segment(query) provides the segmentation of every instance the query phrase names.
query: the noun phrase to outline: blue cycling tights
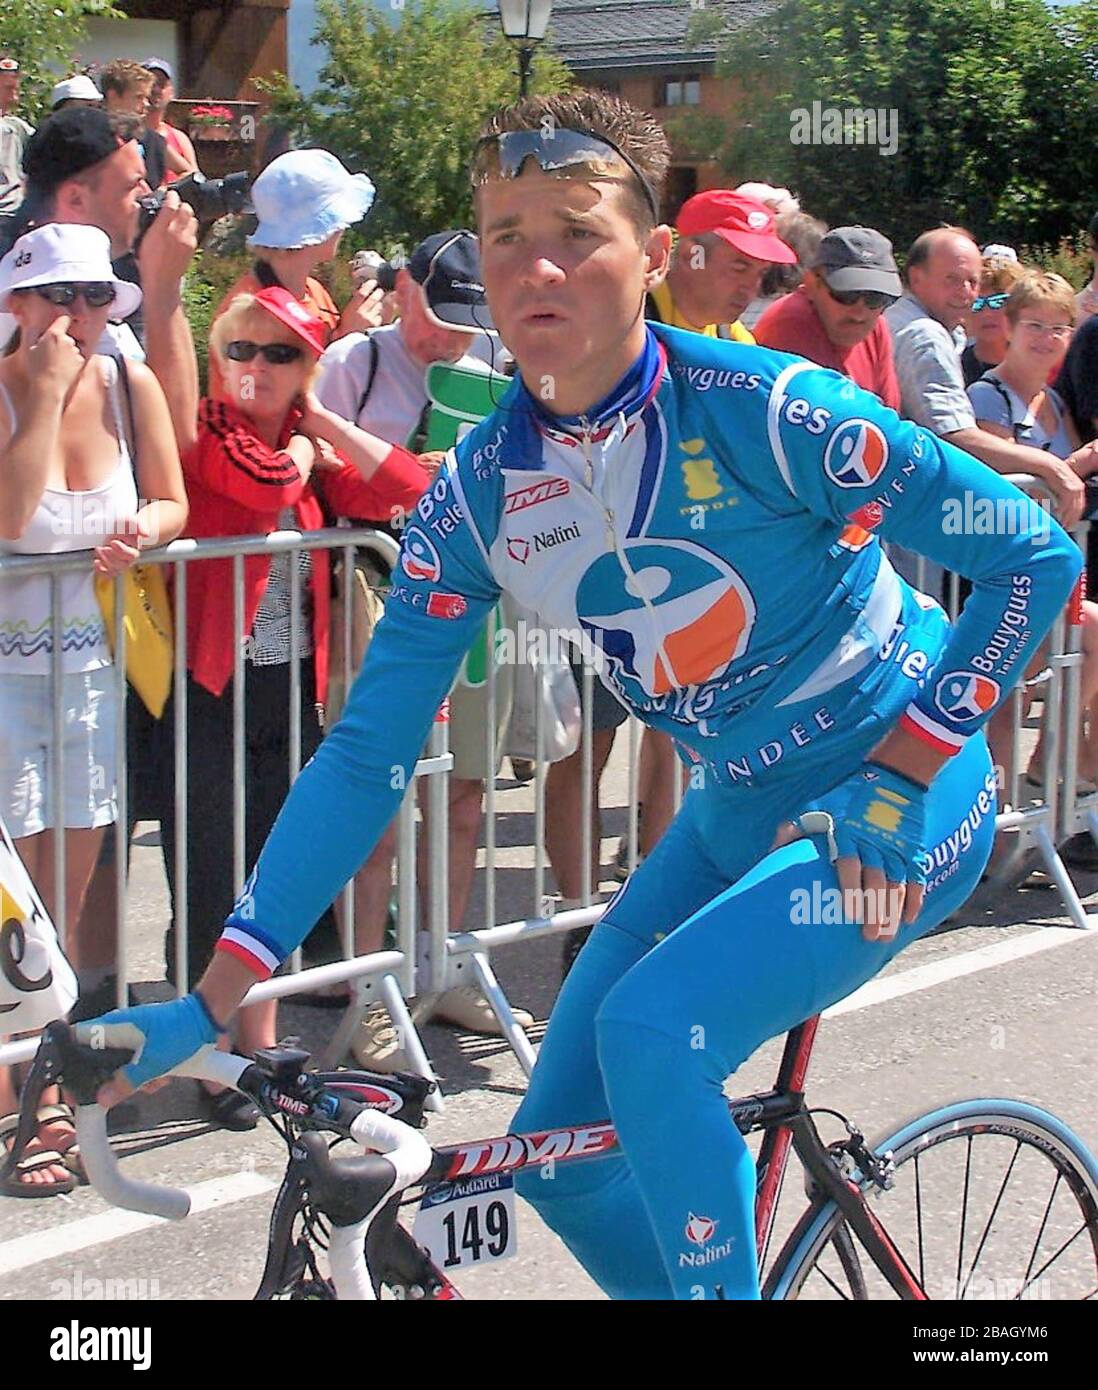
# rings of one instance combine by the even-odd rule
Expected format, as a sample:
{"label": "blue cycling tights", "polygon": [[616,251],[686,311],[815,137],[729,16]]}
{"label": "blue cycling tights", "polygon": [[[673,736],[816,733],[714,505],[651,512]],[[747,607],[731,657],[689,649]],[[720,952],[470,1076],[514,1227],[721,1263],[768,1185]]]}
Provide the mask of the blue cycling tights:
{"label": "blue cycling tights", "polygon": [[927,800],[929,888],[920,917],[888,942],[865,941],[861,926],[836,920],[837,879],[815,839],[767,853],[779,823],[806,808],[822,789],[819,771],[770,789],[692,792],[661,842],[615,899],[583,948],[557,1000],[530,1087],[512,1127],[517,1133],[612,1120],[622,1143],[620,1155],[520,1173],[516,1186],[611,1298],[758,1299],[754,1228],[755,1169],[746,1144],[729,1117],[722,1084],[762,1043],[852,993],[904,948],[956,910],[972,892],[989,857],[994,830],[995,794],[986,742],[974,737],[936,778]]}

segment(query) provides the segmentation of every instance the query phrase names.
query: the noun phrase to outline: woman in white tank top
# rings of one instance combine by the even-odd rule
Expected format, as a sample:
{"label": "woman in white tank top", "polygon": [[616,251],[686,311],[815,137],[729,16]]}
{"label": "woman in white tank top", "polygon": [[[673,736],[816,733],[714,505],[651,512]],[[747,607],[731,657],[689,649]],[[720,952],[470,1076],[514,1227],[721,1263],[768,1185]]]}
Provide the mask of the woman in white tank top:
{"label": "woman in white tank top", "polygon": [[[0,577],[0,812],[49,911],[54,914],[53,839],[62,830],[66,840],[66,950],[75,968],[109,966],[113,945],[108,924],[80,922],[81,907],[105,829],[115,818],[115,697],[106,634],[94,593],[93,571],[117,576],[147,547],[171,541],[186,523],[187,505],[170,417],[159,385],[144,364],[127,364],[133,435],[118,362],[94,351],[109,320],[127,317],[140,303],[140,289],[113,277],[107,234],[93,227],[51,223],[22,236],[0,264],[0,309],[14,315],[19,329],[0,362],[0,554],[48,554],[87,550],[89,564],[60,580],[61,632],[53,631],[50,582],[47,576]],[[70,1189],[73,1179],[57,1155],[72,1146],[72,1127],[55,1112],[39,1128],[39,1144],[4,1186],[9,1195],[38,1196]],[[63,726],[60,785],[52,785],[53,710],[61,702]],[[9,1070],[0,1068],[0,1118],[17,1108]],[[52,689],[54,642],[61,645],[62,689]]]}

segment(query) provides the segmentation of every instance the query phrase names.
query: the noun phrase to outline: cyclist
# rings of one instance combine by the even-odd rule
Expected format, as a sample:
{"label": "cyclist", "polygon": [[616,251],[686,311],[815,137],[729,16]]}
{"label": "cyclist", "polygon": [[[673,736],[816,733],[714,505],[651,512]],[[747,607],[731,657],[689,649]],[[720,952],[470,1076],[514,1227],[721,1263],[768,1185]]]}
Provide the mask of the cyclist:
{"label": "cyclist", "polygon": [[[504,586],[554,627],[585,632],[600,657],[605,683],[650,725],[672,734],[690,765],[692,787],[669,831],[609,907],[560,994],[517,1126],[535,1130],[611,1117],[625,1155],[528,1175],[520,1187],[608,1293],[618,1297],[758,1298],[752,1223],[754,1167],[722,1101],[722,1082],[765,1040],[848,994],[962,903],[978,880],[994,832],[994,780],[981,730],[1064,603],[1082,565],[1077,549],[1046,513],[977,461],[889,411],[846,379],[786,354],[644,324],[644,297],[666,273],[671,237],[656,211],[669,148],[652,118],[602,91],[522,101],[489,119],[472,166],[486,286],[492,315],[520,370],[498,409],[459,445],[408,527],[388,606],[343,718],[298,778],[194,994],[108,1016],[98,1037],[140,1049],[137,1059],[100,1092],[108,1105],[215,1039],[249,986],[278,966],[365,857],[396,809],[429,725],[467,649]],[[972,578],[973,591],[956,626],[893,572],[873,530]],[[1009,535],[957,534],[966,496],[989,500],[1015,519]]]}

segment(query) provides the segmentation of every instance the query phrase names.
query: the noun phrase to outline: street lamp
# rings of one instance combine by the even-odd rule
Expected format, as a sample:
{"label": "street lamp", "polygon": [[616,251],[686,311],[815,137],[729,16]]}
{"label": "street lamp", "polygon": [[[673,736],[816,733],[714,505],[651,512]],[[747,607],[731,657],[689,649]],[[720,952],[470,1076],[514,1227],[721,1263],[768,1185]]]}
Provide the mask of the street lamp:
{"label": "street lamp", "polygon": [[528,81],[533,53],[536,45],[544,39],[552,8],[552,0],[496,0],[505,37],[517,45],[519,57],[520,98],[527,94]]}

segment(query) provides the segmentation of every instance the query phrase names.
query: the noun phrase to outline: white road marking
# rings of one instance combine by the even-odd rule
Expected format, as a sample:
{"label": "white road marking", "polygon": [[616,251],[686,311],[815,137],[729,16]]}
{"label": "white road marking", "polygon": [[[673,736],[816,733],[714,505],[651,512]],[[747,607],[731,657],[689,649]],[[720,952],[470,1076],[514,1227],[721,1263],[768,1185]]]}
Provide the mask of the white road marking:
{"label": "white road marking", "polygon": [[[113,1210],[19,1237],[0,1245],[0,1277],[49,1260],[64,1256],[165,1223],[163,1218],[119,1209]],[[229,1205],[270,1191],[275,1185],[273,1181],[255,1172],[241,1171],[228,1176],[208,1180],[187,1189],[191,1196],[191,1214]]]}
{"label": "white road marking", "polygon": [[831,1018],[882,1003],[996,966],[1074,942],[1094,940],[1094,934],[1073,928],[1044,927],[1027,934],[917,967],[901,973],[869,981],[852,994],[824,1011],[823,1017]]}

